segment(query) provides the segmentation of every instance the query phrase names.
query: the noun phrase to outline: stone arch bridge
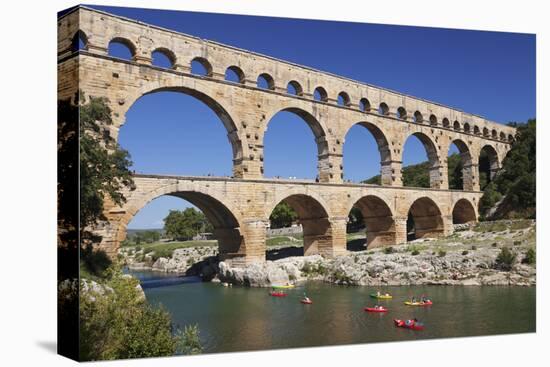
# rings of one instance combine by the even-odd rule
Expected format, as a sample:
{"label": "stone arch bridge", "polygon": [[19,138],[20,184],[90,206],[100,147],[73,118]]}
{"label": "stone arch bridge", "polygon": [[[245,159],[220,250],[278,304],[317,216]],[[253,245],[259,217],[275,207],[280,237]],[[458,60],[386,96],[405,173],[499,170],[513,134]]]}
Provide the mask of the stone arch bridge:
{"label": "stone arch bridge", "polygon": [[[478,161],[482,151],[488,153],[491,177],[497,172],[514,139],[515,129],[453,108],[263,55],[146,24],[85,7],[80,6],[58,18],[58,94],[60,99],[71,99],[80,89],[87,96],[106,97],[113,112],[112,136],[117,137],[128,110],[141,96],[162,91],[176,91],[193,96],[208,105],[218,116],[226,129],[233,156],[233,173],[232,178],[135,175],[136,189],[126,193],[127,203],[121,208],[107,204],[106,213],[109,221],[97,230],[103,235],[102,248],[113,255],[125,236],[127,223],[150,200],[163,195],[179,196],[199,207],[214,225],[222,256],[236,264],[265,260],[265,232],[271,210],[281,201],[289,203],[298,213],[304,229],[305,252],[334,256],[345,252],[346,217],[354,205],[361,209],[367,229],[367,241],[371,247],[406,242],[406,220],[409,213],[414,217],[416,237],[447,235],[453,231],[453,223],[475,222],[480,196]],[[263,140],[270,118],[281,111],[288,111],[301,117],[312,130],[318,150],[318,181],[276,180],[263,178]],[[357,124],[367,129],[375,136],[381,160],[381,186],[343,183],[343,146],[347,132]],[[426,149],[430,164],[430,188],[402,187],[402,155],[405,142],[411,135],[417,136]],[[462,161],[464,190],[448,190],[447,157],[451,143],[458,147]],[[133,56],[128,60],[110,56],[108,50],[111,42],[123,43]],[[153,52],[161,52],[170,62],[170,68],[152,65]],[[205,70],[204,75],[193,74],[191,65],[194,61],[200,63]],[[228,70],[237,75],[238,80],[225,80]]]}

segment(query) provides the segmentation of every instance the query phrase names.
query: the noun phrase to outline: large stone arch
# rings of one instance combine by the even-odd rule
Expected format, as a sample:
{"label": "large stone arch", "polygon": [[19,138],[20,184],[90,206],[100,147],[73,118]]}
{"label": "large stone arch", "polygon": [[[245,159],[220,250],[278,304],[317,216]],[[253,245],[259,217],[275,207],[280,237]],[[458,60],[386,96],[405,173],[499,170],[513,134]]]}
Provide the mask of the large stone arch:
{"label": "large stone arch", "polygon": [[241,221],[239,217],[238,210],[223,198],[212,190],[206,188],[192,183],[182,183],[178,182],[161,186],[152,190],[144,192],[138,189],[128,197],[128,201],[123,208],[123,214],[117,222],[115,236],[117,249],[119,244],[126,236],[126,229],[128,224],[136,214],[148,204],[155,199],[166,195],[178,197],[191,203],[200,209],[205,215],[214,227],[214,234],[218,242],[220,257],[222,259],[229,259],[235,257],[244,257],[246,254],[245,239],[241,231]]}
{"label": "large stone arch", "polygon": [[330,254],[334,253],[334,242],[330,217],[329,212],[321,201],[306,193],[291,193],[285,195],[283,198],[275,201],[270,205],[266,211],[266,218],[270,217],[272,211],[279,203],[284,202],[294,209],[298,215],[298,220],[303,229],[303,233],[304,255],[321,254]]}
{"label": "large stone arch", "polygon": [[345,140],[349,132],[354,126],[358,125],[363,127],[369,131],[375,139],[380,156],[381,171],[380,172],[382,185],[393,185],[392,173],[393,153],[388,142],[387,133],[377,124],[367,121],[360,121],[355,123],[354,123],[345,130],[343,136],[343,144],[345,144]]}
{"label": "large stone arch", "polygon": [[203,88],[200,82],[192,83],[192,87],[185,85],[176,85],[171,81],[160,80],[148,84],[142,87],[124,99],[122,114],[115,121],[115,129],[114,136],[118,139],[118,130],[124,125],[126,118],[126,114],[138,100],[144,96],[156,93],[165,92],[174,92],[186,94],[195,98],[210,108],[218,117],[227,131],[227,137],[232,149],[233,173],[233,177],[243,177],[243,172],[242,163],[247,150],[246,145],[242,140],[238,129],[230,109],[226,108],[219,99],[212,97],[210,92],[206,86]]}
{"label": "large stone arch", "polygon": [[454,203],[452,213],[452,218],[453,224],[461,224],[472,223],[477,221],[477,215],[476,206],[471,202],[467,199],[461,198]]}
{"label": "large stone arch", "polygon": [[453,144],[458,148],[460,154],[462,169],[462,189],[466,191],[471,191],[475,190],[478,186],[477,179],[478,175],[476,171],[477,167],[477,163],[473,162],[472,155],[467,143],[463,140],[459,138],[455,138],[450,140],[449,145],[447,149],[447,155],[450,148]]}
{"label": "large stone arch", "polygon": [[[330,161],[331,152],[329,147],[330,143],[327,134],[326,128],[321,121],[321,114],[317,111],[310,108],[299,106],[292,104],[283,103],[283,104],[274,109],[267,114],[263,124],[260,127],[260,135],[262,143],[262,149],[265,149],[265,134],[268,130],[268,126],[272,119],[280,112],[289,112],[299,117],[305,122],[312,132],[317,149],[317,167],[318,177],[321,182],[328,182],[332,180],[334,175]],[[311,103],[305,102],[304,106],[311,106]]]}
{"label": "large stone arch", "polygon": [[443,216],[444,211],[440,209],[437,203],[431,198],[426,196],[422,196],[414,201],[409,208],[408,214],[413,223],[414,238],[417,239],[430,237],[435,238],[442,236],[445,232]]}
{"label": "large stone arch", "polygon": [[[489,182],[494,179],[501,166],[501,161],[497,149],[491,144],[482,144],[480,147],[477,159],[478,159],[478,163],[481,157],[482,153],[486,153],[489,161],[489,165],[488,169],[489,171],[488,178]],[[479,166],[479,176],[481,176],[483,167]]]}
{"label": "large stone arch", "polygon": [[429,168],[430,188],[442,188],[444,180],[443,181],[442,175],[439,155],[436,142],[427,134],[421,130],[416,130],[404,136],[402,145],[401,158],[402,163],[405,152],[405,145],[408,139],[414,136],[418,138],[424,147],[426,151],[428,159],[429,164]]}
{"label": "large stone arch", "polygon": [[356,200],[352,206],[358,208],[361,212],[366,229],[366,242],[367,248],[371,248],[388,245],[394,245],[397,243],[396,226],[393,212],[387,202],[381,197],[374,195],[365,195]]}

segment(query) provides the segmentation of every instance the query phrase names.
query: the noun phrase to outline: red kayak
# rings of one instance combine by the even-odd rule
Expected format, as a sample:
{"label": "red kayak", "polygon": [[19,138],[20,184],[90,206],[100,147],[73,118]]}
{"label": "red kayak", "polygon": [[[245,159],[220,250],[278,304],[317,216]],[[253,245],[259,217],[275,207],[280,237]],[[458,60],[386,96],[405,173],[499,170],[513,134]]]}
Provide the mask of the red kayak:
{"label": "red kayak", "polygon": [[403,321],[405,320],[394,319],[394,322],[397,327],[400,327],[415,330],[422,330],[424,329],[424,325],[415,320],[411,320]]}
{"label": "red kayak", "polygon": [[303,304],[310,304],[314,303],[310,300],[307,300],[303,299],[299,301]]}
{"label": "red kayak", "polygon": [[366,307],[365,306],[364,311],[369,312],[371,312],[384,313],[388,311],[388,309],[383,307],[378,308],[372,307]]}
{"label": "red kayak", "polygon": [[279,292],[273,291],[274,292],[270,292],[269,294],[274,297],[286,297],[287,295],[287,294],[283,292]]}

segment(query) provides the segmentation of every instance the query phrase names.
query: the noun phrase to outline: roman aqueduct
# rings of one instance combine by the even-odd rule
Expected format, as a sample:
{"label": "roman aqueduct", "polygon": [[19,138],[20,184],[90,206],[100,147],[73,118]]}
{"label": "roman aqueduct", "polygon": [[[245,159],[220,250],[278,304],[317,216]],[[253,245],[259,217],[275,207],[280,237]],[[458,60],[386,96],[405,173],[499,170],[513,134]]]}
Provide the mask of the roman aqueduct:
{"label": "roman aqueduct", "polygon": [[[141,96],[161,91],[176,91],[193,96],[208,105],[224,124],[233,154],[233,177],[183,177],[136,174],[134,178],[136,189],[126,193],[127,201],[122,207],[108,205],[105,213],[109,221],[97,230],[103,237],[101,248],[113,255],[126,235],[126,226],[137,212],[153,199],[163,195],[171,195],[184,198],[202,210],[213,224],[222,258],[236,265],[265,260],[266,229],[271,211],[280,202],[285,201],[298,212],[304,231],[304,253],[335,256],[346,252],[346,221],[352,206],[359,207],[364,217],[369,247],[407,242],[406,220],[410,212],[414,220],[417,238],[451,234],[454,224],[476,221],[480,193],[478,161],[482,150],[489,155],[491,176],[497,172],[514,138],[515,129],[445,106],[281,60],[80,6],[58,18],[58,91],[60,100],[72,98],[81,89],[86,96],[108,97],[114,120],[110,133],[116,137],[128,110]],[[263,177],[263,139],[269,119],[281,110],[291,112],[303,118],[313,132],[318,150],[318,181],[269,179]],[[343,182],[343,144],[347,131],[356,124],[368,129],[376,139],[381,159],[381,185],[354,184]],[[403,145],[410,135],[416,135],[427,150],[430,166],[430,188],[403,187],[401,174]],[[463,169],[463,190],[448,190],[447,153],[452,143],[459,148]],[[132,53],[130,61],[108,55],[110,42],[124,43]],[[171,68],[152,66],[152,52],[161,52],[171,61]],[[201,63],[206,75],[194,75],[190,67],[193,61]],[[238,81],[227,81],[225,76],[228,69],[238,76]]]}

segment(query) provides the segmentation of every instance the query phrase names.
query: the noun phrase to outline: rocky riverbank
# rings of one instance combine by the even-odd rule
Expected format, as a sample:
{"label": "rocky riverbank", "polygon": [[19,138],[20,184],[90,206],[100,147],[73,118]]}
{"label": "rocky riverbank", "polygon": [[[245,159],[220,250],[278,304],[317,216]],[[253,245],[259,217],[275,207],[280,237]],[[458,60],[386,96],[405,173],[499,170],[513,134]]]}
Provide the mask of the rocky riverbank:
{"label": "rocky riverbank", "polygon": [[[534,221],[503,221],[483,223],[475,227],[458,226],[454,235],[440,239],[424,239],[397,246],[350,252],[345,256],[329,259],[318,256],[293,256],[258,264],[251,264],[244,268],[232,268],[224,262],[217,262],[216,247],[197,247],[176,249],[170,258],[155,258],[152,254],[135,253],[130,256],[126,250],[120,252],[131,269],[145,269],[191,275],[202,275],[202,279],[256,287],[268,287],[272,285],[315,280],[345,285],[366,285],[373,286],[396,285],[511,285],[532,286],[536,284],[536,267],[527,251],[534,251],[536,234]],[[506,263],[498,259],[504,248],[510,249],[511,255]]]}

